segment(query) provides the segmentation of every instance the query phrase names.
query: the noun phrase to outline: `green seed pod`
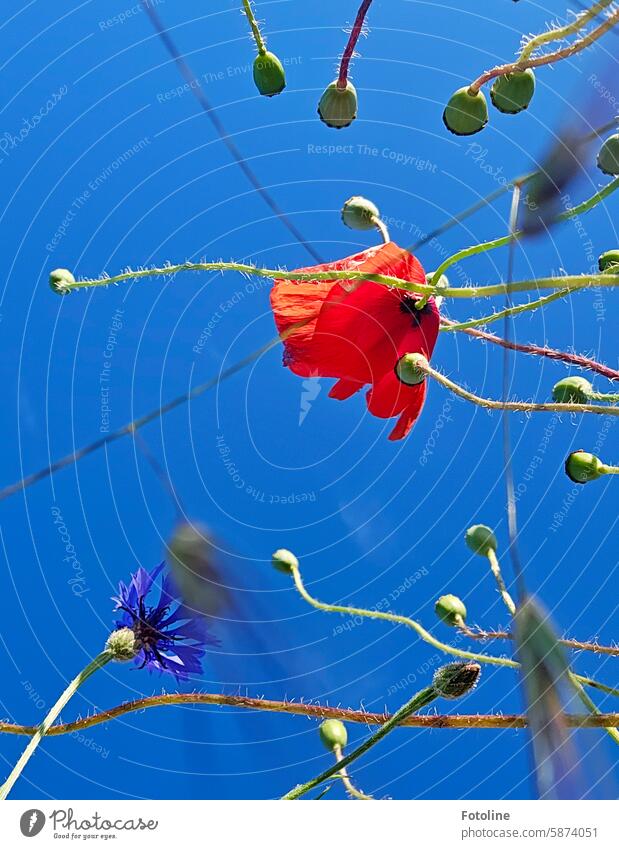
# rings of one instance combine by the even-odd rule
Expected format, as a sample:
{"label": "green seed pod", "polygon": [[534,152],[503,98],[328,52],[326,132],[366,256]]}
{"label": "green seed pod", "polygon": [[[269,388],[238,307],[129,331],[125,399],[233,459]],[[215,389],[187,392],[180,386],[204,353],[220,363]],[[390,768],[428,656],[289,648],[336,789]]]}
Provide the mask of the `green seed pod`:
{"label": "green seed pod", "polygon": [[459,89],[451,96],[443,113],[443,122],[449,131],[457,135],[472,135],[482,130],[488,121],[488,113],[487,104],[484,94],[480,91],[474,94],[469,93],[469,87],[464,87]]}
{"label": "green seed pod", "polygon": [[607,251],[601,254],[598,260],[598,264],[600,272],[607,273],[619,274],[619,249]]}
{"label": "green seed pod", "polygon": [[51,271],[49,278],[49,284],[51,289],[58,294],[63,295],[69,294],[71,290],[69,285],[75,283],[75,279],[73,275],[69,270],[63,268],[59,268]]}
{"label": "green seed pod", "polygon": [[458,625],[463,624],[466,618],[467,611],[465,606],[461,599],[452,594],[447,594],[440,597],[435,604],[435,611],[438,617],[446,624],[452,627]]}
{"label": "green seed pod", "polygon": [[605,174],[615,176],[619,175],[619,132],[607,138],[602,145],[598,154],[597,161],[598,168]]}
{"label": "green seed pod", "polygon": [[339,87],[336,79],[325,90],[319,102],[318,113],[321,119],[327,126],[338,129],[349,126],[357,116],[357,96],[355,87],[348,81],[343,89]]}
{"label": "green seed pod", "polygon": [[353,196],[346,201],[341,211],[341,215],[343,223],[350,228],[356,230],[372,230],[376,225],[376,220],[380,218],[380,213],[377,207],[369,200],[361,196]]}
{"label": "green seed pod", "polygon": [[515,114],[527,108],[533,96],[535,88],[535,77],[531,68],[521,72],[516,72],[498,77],[491,87],[490,94],[493,105],[500,111],[507,114]]}
{"label": "green seed pod", "polygon": [[552,393],[553,400],[557,403],[569,403],[584,404],[588,403],[594,390],[590,382],[583,377],[573,376],[558,381],[553,388]]}
{"label": "green seed pod", "polygon": [[106,643],[106,649],[111,652],[114,659],[118,661],[127,661],[132,659],[137,655],[137,650],[134,631],[130,628],[126,627],[113,631],[110,635]]}
{"label": "green seed pod", "polygon": [[320,739],[326,748],[331,751],[337,746],[343,749],[346,745],[348,740],[346,727],[340,720],[334,719],[327,719],[320,724],[319,729]]}
{"label": "green seed pod", "polygon": [[416,353],[406,353],[397,363],[395,369],[396,375],[401,382],[407,385],[416,385],[421,383],[425,380],[426,374],[420,366],[425,367],[429,365],[428,360],[422,354]]}
{"label": "green seed pod", "polygon": [[456,699],[465,695],[475,687],[480,676],[481,668],[479,664],[471,662],[453,662],[439,668],[434,675],[432,685],[438,695],[447,699]]}
{"label": "green seed pod", "polygon": [[599,479],[604,473],[604,465],[598,457],[585,451],[579,450],[570,454],[565,461],[565,471],[567,475],[574,483],[583,484]]}
{"label": "green seed pod", "polygon": [[466,531],[465,538],[466,543],[473,552],[482,556],[486,556],[489,550],[496,551],[498,545],[496,537],[492,529],[487,526],[479,524],[472,526]]}
{"label": "green seed pod", "polygon": [[265,53],[257,55],[254,61],[253,68],[253,75],[254,81],[261,95],[271,97],[276,95],[282,92],[286,85],[285,71],[282,64],[276,55],[267,50]]}
{"label": "green seed pod", "polygon": [[295,555],[291,552],[285,549],[279,549],[272,554],[272,564],[274,568],[283,573],[290,574],[294,569],[299,567],[299,562]]}

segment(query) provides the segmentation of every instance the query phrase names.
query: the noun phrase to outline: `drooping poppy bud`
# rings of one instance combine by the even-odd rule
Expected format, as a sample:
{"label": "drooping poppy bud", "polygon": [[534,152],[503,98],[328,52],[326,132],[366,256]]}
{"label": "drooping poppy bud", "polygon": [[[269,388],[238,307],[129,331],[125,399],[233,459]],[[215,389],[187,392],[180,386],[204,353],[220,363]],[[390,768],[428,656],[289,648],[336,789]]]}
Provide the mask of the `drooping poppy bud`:
{"label": "drooping poppy bud", "polygon": [[288,550],[284,549],[279,549],[272,554],[272,564],[274,568],[283,573],[290,574],[294,569],[299,567],[299,563],[298,560],[294,554]]}
{"label": "drooping poppy bud", "polygon": [[286,81],[284,68],[278,57],[270,51],[266,51],[257,55],[254,61],[253,68],[253,75],[254,81],[261,95],[269,97],[275,96],[283,91],[286,85]]}
{"label": "drooping poppy bud", "polygon": [[372,230],[376,225],[376,221],[380,219],[380,213],[376,205],[369,200],[361,196],[353,196],[346,201],[341,212],[343,223],[350,228],[356,230]]}
{"label": "drooping poppy bud", "polygon": [[582,377],[576,376],[572,376],[563,379],[557,382],[553,388],[552,393],[553,400],[557,403],[569,403],[584,404],[588,403],[593,393],[593,387],[589,381]]}
{"label": "drooping poppy bud", "polygon": [[465,695],[475,687],[481,672],[481,668],[479,664],[471,662],[453,662],[440,667],[434,675],[432,685],[438,695],[446,699],[457,699]]}
{"label": "drooping poppy bud", "polygon": [[583,484],[599,479],[604,473],[605,465],[598,457],[585,451],[579,450],[570,454],[565,461],[565,471],[567,475],[574,483]]}
{"label": "drooping poppy bud", "polygon": [[357,116],[357,95],[355,87],[348,80],[345,87],[340,88],[336,79],[325,90],[319,102],[318,113],[321,119],[327,126],[338,129],[349,126]]}
{"label": "drooping poppy bud", "polygon": [[516,72],[498,77],[491,87],[490,94],[493,105],[500,111],[507,114],[515,114],[527,108],[533,96],[535,88],[535,76],[531,68],[521,72]]}
{"label": "drooping poppy bud", "polygon": [[61,268],[51,271],[49,278],[49,284],[51,289],[58,294],[65,295],[71,293],[70,284],[75,283],[74,275],[67,269]]}
{"label": "drooping poppy bud", "polygon": [[598,266],[601,273],[606,273],[619,274],[619,249],[607,251],[601,254],[598,260]]}
{"label": "drooping poppy bud", "polygon": [[619,175],[619,132],[607,138],[602,145],[597,157],[597,166],[604,174],[615,176]]}
{"label": "drooping poppy bud", "polygon": [[348,739],[346,727],[340,720],[334,719],[327,719],[320,724],[319,729],[319,735],[322,742],[327,749],[333,751],[337,746],[342,749],[346,746]]}
{"label": "drooping poppy bud", "polygon": [[435,611],[440,620],[451,627],[464,624],[467,613],[466,607],[460,598],[452,594],[447,594],[440,597],[435,604]]}
{"label": "drooping poppy bud", "polygon": [[486,556],[489,550],[496,551],[498,545],[496,537],[491,528],[482,524],[478,524],[470,527],[466,532],[465,537],[466,544],[473,552],[482,556]]}
{"label": "drooping poppy bud", "polygon": [[482,130],[488,121],[488,113],[487,104],[484,94],[480,91],[471,94],[467,86],[459,89],[451,96],[443,113],[443,122],[449,131],[457,135],[472,135]]}
{"label": "drooping poppy bud", "polygon": [[419,366],[422,365],[429,365],[427,360],[423,355],[416,353],[407,353],[398,360],[395,371],[399,380],[406,385],[413,386],[421,383],[425,380],[426,374]]}

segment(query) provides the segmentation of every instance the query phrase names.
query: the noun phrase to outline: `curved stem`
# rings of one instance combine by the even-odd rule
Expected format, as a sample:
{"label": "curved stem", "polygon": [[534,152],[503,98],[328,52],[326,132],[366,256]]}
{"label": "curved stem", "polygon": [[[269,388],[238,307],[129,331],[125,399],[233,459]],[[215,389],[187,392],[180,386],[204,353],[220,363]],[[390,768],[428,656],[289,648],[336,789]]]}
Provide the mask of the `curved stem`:
{"label": "curved stem", "polygon": [[330,604],[319,601],[310,595],[303,583],[298,567],[292,567],[292,573],[296,589],[304,600],[316,609],[348,615],[380,620],[396,624],[401,624],[413,629],[422,640],[441,651],[458,657],[483,663],[514,668],[518,668],[519,664],[515,661],[505,658],[465,651],[439,641],[416,621],[407,617],[382,611],[374,611],[355,607]]}
{"label": "curved stem", "polygon": [[[353,798],[360,800],[374,800],[373,796],[364,793],[354,786],[345,767],[340,768],[339,775],[348,794]],[[337,763],[341,763],[344,757],[342,749],[340,745],[336,745],[334,748],[334,755]]]}
{"label": "curved stem", "polygon": [[576,289],[562,289],[525,304],[508,307],[490,315],[468,320],[464,322],[442,323],[439,329],[443,332],[456,331],[461,331],[482,325],[486,325],[499,319],[529,311],[535,310],[553,301],[567,296],[578,290]]}
{"label": "curved stem", "polygon": [[[567,648],[579,651],[587,651],[597,654],[619,657],[619,647],[601,645],[595,642],[562,638],[557,641]],[[481,641],[490,640],[514,640],[513,634],[508,631],[486,631],[476,626],[474,630],[464,623],[458,624],[458,628],[470,639]]]}
{"label": "curved stem", "polygon": [[[513,241],[522,238],[525,234],[525,230],[518,230],[513,233],[463,249],[444,260],[438,267],[432,277],[431,284],[435,286],[447,269],[459,261],[478,254],[509,245]],[[566,210],[555,218],[553,223],[561,223],[584,214],[589,211],[613,192],[619,187],[619,177],[614,179],[599,191],[573,208]]]}
{"label": "curved stem", "polygon": [[399,724],[411,714],[434,701],[439,696],[431,686],[418,692],[395,713],[373,734],[357,748],[313,779],[296,787],[283,796],[283,800],[293,800],[299,798],[338,772],[344,769],[374,746]]}
{"label": "curved stem", "polygon": [[245,14],[249,22],[259,55],[264,55],[266,52],[266,47],[265,42],[262,36],[256,19],[251,4],[251,0],[243,0],[243,5]]}
{"label": "curved stem", "polygon": [[505,605],[512,616],[514,616],[516,612],[516,606],[511,596],[506,587],[502,574],[498,559],[494,550],[488,549],[487,556],[491,570],[497,584],[500,593]]}
{"label": "curved stem", "polygon": [[86,680],[95,672],[107,664],[114,657],[110,651],[104,650],[81,671],[71,682],[50,710],[43,721],[36,729],[26,748],[18,760],[8,777],[0,788],[0,800],[6,800],[10,791],[39,744],[63,708]]}
{"label": "curved stem", "polygon": [[615,0],[598,0],[593,6],[576,15],[571,23],[564,26],[551,29],[530,39],[521,51],[519,55],[519,62],[526,61],[536,49],[553,41],[558,41],[567,38],[583,29],[590,21],[606,8],[612,4]]}
{"label": "curved stem", "polygon": [[372,220],[374,225],[381,235],[384,243],[386,244],[390,241],[390,237],[387,226],[384,223],[380,218],[374,217]]}
{"label": "curved stem", "polygon": [[469,88],[471,94],[476,94],[484,84],[495,78],[515,72],[520,72],[526,69],[552,64],[578,54],[595,42],[619,22],[619,10],[611,13],[605,21],[580,39],[565,47],[551,53],[536,57],[529,57],[523,60],[521,56],[517,61],[499,66],[485,72],[472,82]]}
{"label": "curved stem", "polygon": [[417,364],[419,369],[458,396],[479,406],[487,409],[502,410],[517,412],[529,412],[586,413],[619,416],[619,407],[590,404],[566,403],[535,403],[520,401],[502,401],[484,398],[465,389],[437,371],[428,364]]}
{"label": "curved stem", "polygon": [[365,18],[373,0],[363,0],[358,10],[355,21],[342,57],[339,70],[337,86],[342,89],[346,88],[350,63],[354,54],[355,48],[359,38],[362,32]]}

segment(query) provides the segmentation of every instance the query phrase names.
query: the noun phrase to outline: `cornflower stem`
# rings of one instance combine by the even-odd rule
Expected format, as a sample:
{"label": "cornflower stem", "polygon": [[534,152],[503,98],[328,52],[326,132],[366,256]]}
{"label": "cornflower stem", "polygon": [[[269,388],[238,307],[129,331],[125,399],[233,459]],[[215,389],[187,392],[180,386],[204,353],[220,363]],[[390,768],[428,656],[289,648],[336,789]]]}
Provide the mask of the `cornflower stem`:
{"label": "cornflower stem", "polygon": [[[579,651],[587,651],[597,654],[619,657],[619,647],[601,645],[592,641],[584,641],[562,638],[557,641],[567,648]],[[469,638],[477,641],[496,640],[514,640],[513,634],[509,631],[487,631],[480,628],[471,628],[463,622],[456,626]]]}
{"label": "cornflower stem", "polygon": [[[339,776],[348,794],[353,798],[360,800],[373,800],[373,797],[364,793],[354,786],[346,769],[346,767],[342,767],[339,772]],[[344,757],[342,748],[338,743],[334,747],[333,751],[336,763],[340,764]]]}
{"label": "cornflower stem", "polygon": [[[516,230],[514,233],[504,236],[463,249],[444,260],[438,267],[432,277],[431,284],[435,286],[447,269],[459,261],[478,254],[509,245],[513,241],[517,241],[527,233],[523,230]],[[611,194],[619,187],[619,178],[615,178],[600,190],[590,197],[576,206],[563,212],[554,219],[554,223],[562,223],[589,211]]]}
{"label": "cornflower stem", "polygon": [[347,43],[340,63],[337,86],[342,89],[346,88],[350,63],[354,54],[355,48],[362,31],[366,16],[372,3],[372,0],[363,0],[359,8]]}
{"label": "cornflower stem", "polygon": [[504,309],[486,316],[468,320],[464,322],[456,322],[449,324],[442,324],[439,328],[441,332],[457,331],[461,331],[490,323],[505,317],[519,314],[528,311],[532,311],[544,306],[551,302],[568,296],[578,289],[562,289],[524,304],[508,307]]}
{"label": "cornflower stem", "polygon": [[293,800],[301,797],[332,776],[344,769],[368,751],[411,714],[426,706],[439,697],[434,687],[430,686],[418,692],[398,710],[376,731],[357,748],[317,776],[309,781],[294,788],[281,798],[285,800]]}
{"label": "cornflower stem", "polygon": [[72,680],[37,728],[31,739],[6,780],[0,787],[0,800],[5,800],[41,741],[62,710],[79,688],[89,677],[108,663],[113,657],[112,653],[106,649],[97,656]]}
{"label": "cornflower stem", "polygon": [[619,416],[619,407],[590,404],[572,403],[536,403],[521,401],[502,401],[485,398],[468,391],[433,368],[427,363],[417,363],[417,368],[432,378],[459,397],[486,409],[505,410],[516,412],[529,412],[586,413]]}
{"label": "cornflower stem", "polygon": [[419,623],[411,618],[383,611],[375,611],[349,606],[334,605],[322,602],[312,597],[305,587],[298,567],[292,567],[292,574],[296,589],[304,600],[316,609],[353,616],[358,616],[390,622],[394,624],[401,624],[413,629],[422,640],[442,652],[477,662],[513,668],[518,668],[519,664],[515,660],[470,652],[452,646],[439,641]]}
{"label": "cornflower stem", "polygon": [[595,17],[614,2],[614,0],[600,0],[587,9],[577,15],[571,23],[561,27],[556,27],[531,38],[523,48],[519,55],[519,61],[526,61],[536,49],[551,42],[565,39],[577,33],[581,30]]}
{"label": "cornflower stem", "polygon": [[251,0],[243,0],[243,6],[245,14],[249,22],[253,37],[254,38],[259,55],[264,55],[266,52],[266,45],[261,33],[251,4]]}
{"label": "cornflower stem", "polygon": [[495,579],[501,596],[508,610],[513,617],[516,612],[516,606],[511,596],[506,587],[498,559],[494,550],[489,548],[486,555],[489,562],[491,571]]}
{"label": "cornflower stem", "polygon": [[515,62],[503,64],[483,73],[471,83],[468,91],[472,94],[476,94],[483,85],[495,78],[516,72],[521,72],[527,69],[552,64],[578,54],[595,42],[619,22],[619,10],[611,13],[606,20],[581,38],[558,50],[536,57],[529,56],[524,59],[520,56]]}

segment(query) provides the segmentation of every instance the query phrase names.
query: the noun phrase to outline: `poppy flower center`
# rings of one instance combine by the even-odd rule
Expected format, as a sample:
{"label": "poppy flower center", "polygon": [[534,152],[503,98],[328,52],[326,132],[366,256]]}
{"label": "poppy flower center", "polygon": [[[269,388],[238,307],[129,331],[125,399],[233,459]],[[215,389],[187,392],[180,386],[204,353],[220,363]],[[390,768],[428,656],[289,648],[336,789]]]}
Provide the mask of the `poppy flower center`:
{"label": "poppy flower center", "polygon": [[400,310],[404,313],[409,314],[412,318],[412,326],[415,327],[420,326],[423,316],[432,312],[432,306],[428,301],[422,308],[417,308],[416,305],[420,299],[416,297],[408,295],[405,295],[400,302]]}

